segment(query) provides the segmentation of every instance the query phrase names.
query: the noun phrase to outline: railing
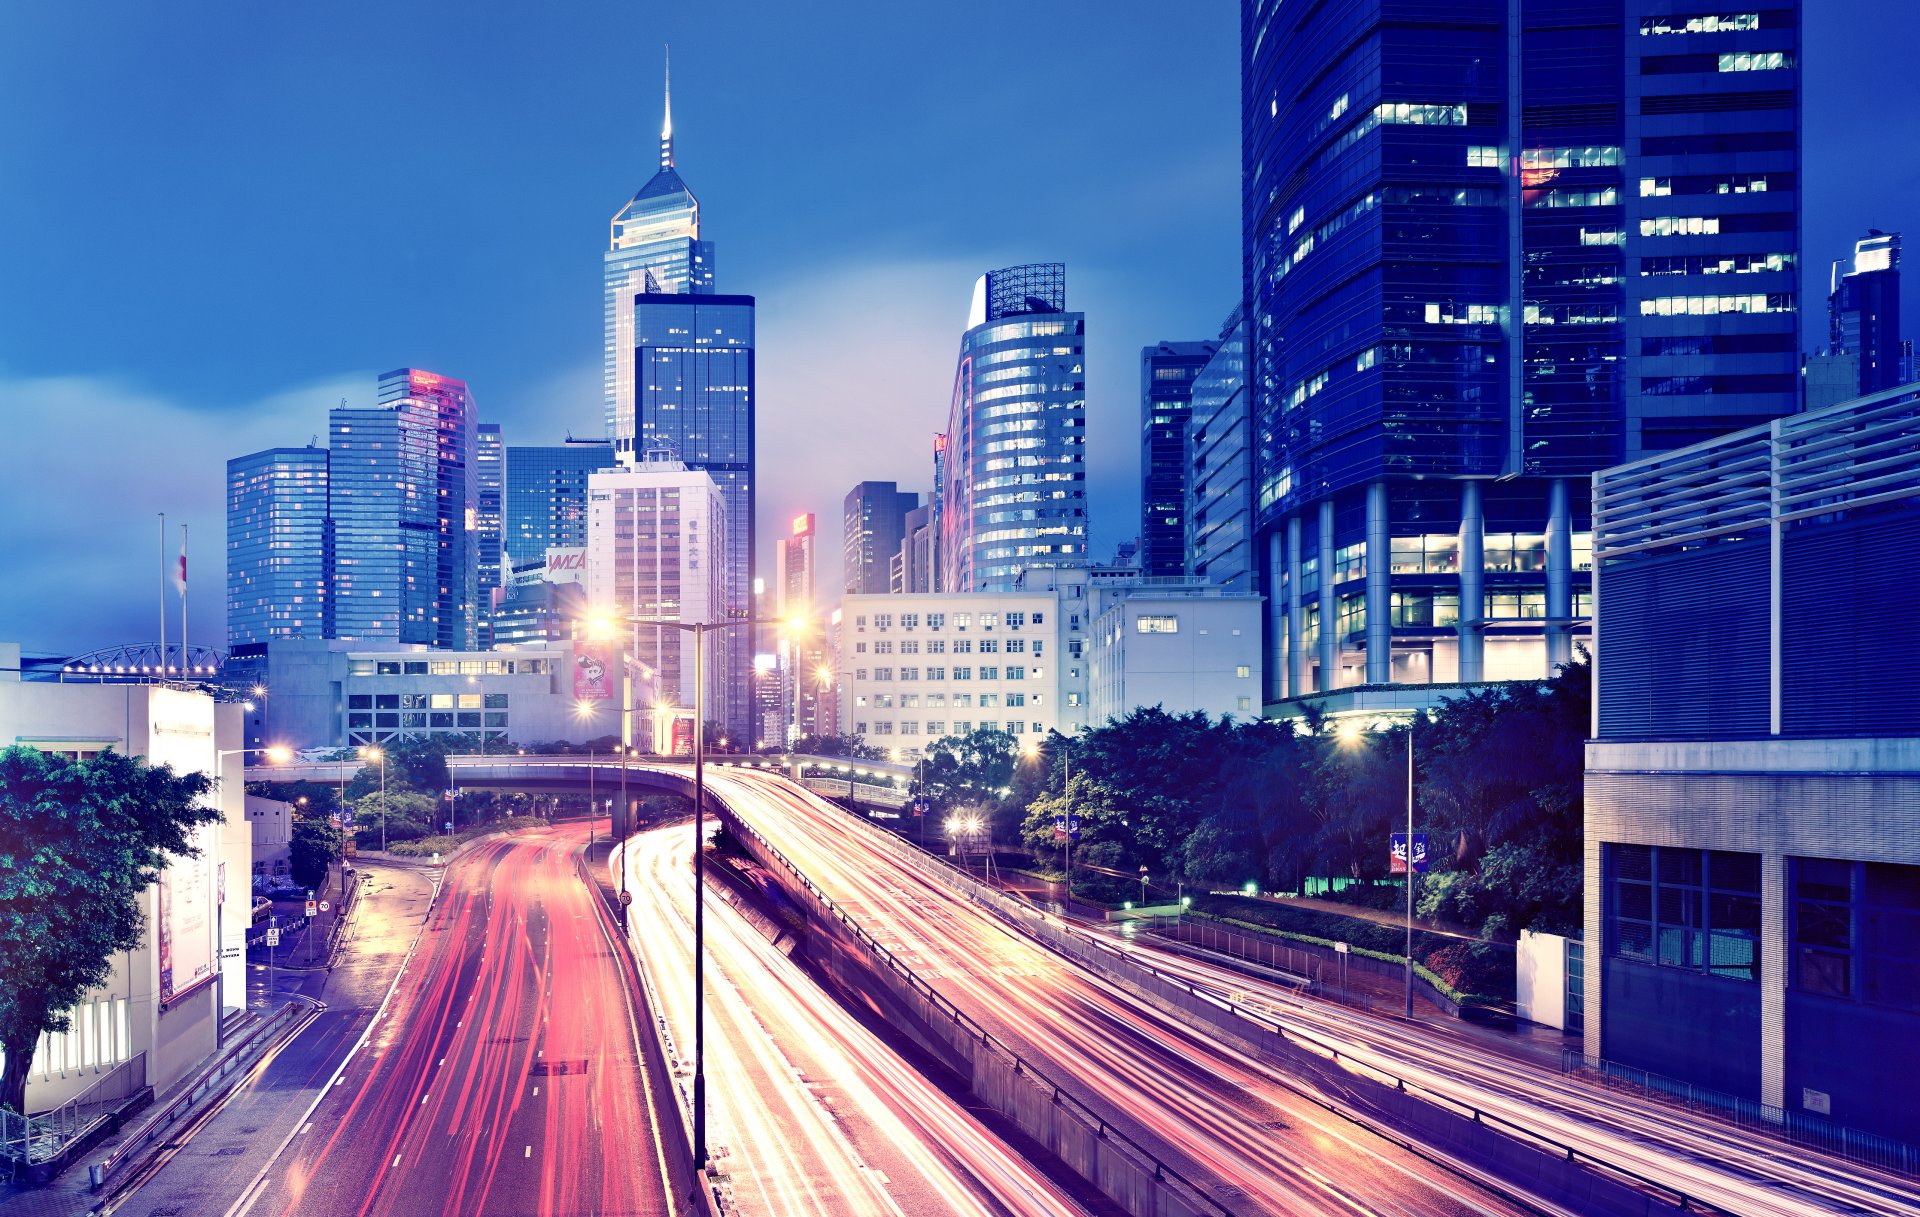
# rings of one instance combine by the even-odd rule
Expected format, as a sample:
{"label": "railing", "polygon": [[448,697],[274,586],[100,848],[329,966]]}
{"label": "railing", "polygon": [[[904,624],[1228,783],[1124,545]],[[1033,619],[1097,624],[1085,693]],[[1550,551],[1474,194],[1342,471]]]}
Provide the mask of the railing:
{"label": "railing", "polygon": [[0,1111],[0,1152],[21,1166],[49,1161],[58,1156],[66,1146],[86,1135],[97,1122],[110,1116],[147,1086],[146,1054],[143,1050],[117,1065],[91,1085],[55,1108],[26,1117],[10,1111]]}
{"label": "railing", "polygon": [[1679,1104],[1691,1112],[1716,1116],[1737,1127],[1782,1137],[1796,1144],[1822,1151],[1854,1163],[1920,1178],[1920,1148],[1886,1137],[1850,1128],[1813,1114],[1788,1110],[1596,1057],[1589,1057],[1577,1048],[1562,1049],[1561,1072],[1568,1075],[1590,1075],[1597,1084]]}

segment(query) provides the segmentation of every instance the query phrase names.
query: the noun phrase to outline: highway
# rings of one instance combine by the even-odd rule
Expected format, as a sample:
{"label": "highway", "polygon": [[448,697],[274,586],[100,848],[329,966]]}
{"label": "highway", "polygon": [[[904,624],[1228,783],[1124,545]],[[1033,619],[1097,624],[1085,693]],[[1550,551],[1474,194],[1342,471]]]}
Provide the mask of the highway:
{"label": "highway", "polygon": [[[757,1217],[814,1214],[838,1217],[922,1214],[1035,1217],[1081,1213],[1083,1209],[851,1015],[735,907],[710,890],[706,907],[707,1065],[712,1171],[723,1184],[731,1212]],[[693,1038],[692,968],[693,826],[689,823],[642,832],[628,850],[627,890],[634,895],[629,934],[649,982],[648,1005],[662,1013],[679,1057],[690,1058]],[[620,859],[611,862],[617,885]]]}
{"label": "highway", "polygon": [[664,1080],[648,1077],[635,1037],[640,1012],[574,860],[589,830],[583,823],[488,840],[471,848],[448,867],[427,925],[369,1034],[229,1213],[342,1217],[495,1214],[666,1215],[665,1159],[649,1095]]}
{"label": "highway", "polygon": [[1173,1022],[1126,992],[1094,980],[949,890],[909,871],[837,809],[782,780],[744,770],[709,771],[709,786],[909,967],[1059,1084],[1187,1176],[1208,1186],[1211,1195],[1233,1213],[1378,1215],[1511,1214],[1558,1211],[1543,1205],[1526,1207],[1387,1142],[1307,1099],[1247,1057]]}

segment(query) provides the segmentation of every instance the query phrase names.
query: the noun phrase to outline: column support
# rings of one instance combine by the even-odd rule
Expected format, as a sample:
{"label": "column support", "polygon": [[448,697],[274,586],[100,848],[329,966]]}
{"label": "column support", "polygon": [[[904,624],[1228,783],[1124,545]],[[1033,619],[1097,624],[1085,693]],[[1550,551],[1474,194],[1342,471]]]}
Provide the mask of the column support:
{"label": "column support", "polygon": [[1572,660],[1571,639],[1572,599],[1571,582],[1571,522],[1568,485],[1564,477],[1550,481],[1546,541],[1546,572],[1545,677],[1552,678],[1559,668]]}
{"label": "column support", "polygon": [[1334,561],[1335,511],[1332,497],[1319,501],[1318,539],[1319,547],[1319,640],[1321,675],[1317,687],[1317,692],[1326,692],[1340,686],[1340,675],[1337,601],[1333,589]]}
{"label": "column support", "polygon": [[1368,484],[1366,503],[1366,591],[1365,660],[1366,684],[1377,685],[1391,683],[1391,634],[1390,595],[1391,557],[1388,485],[1383,479]]}
{"label": "column support", "polygon": [[1287,628],[1288,695],[1297,697],[1307,692],[1305,678],[1308,657],[1302,652],[1302,615],[1304,604],[1301,592],[1302,566],[1302,520],[1295,514],[1287,518],[1285,540],[1288,575],[1287,586],[1288,605]]}
{"label": "column support", "polygon": [[1458,679],[1462,681],[1479,681],[1484,679],[1484,655],[1481,628],[1485,607],[1484,582],[1484,517],[1482,508],[1480,482],[1466,479],[1462,484],[1461,520],[1459,536],[1460,602],[1458,630],[1459,662]]}

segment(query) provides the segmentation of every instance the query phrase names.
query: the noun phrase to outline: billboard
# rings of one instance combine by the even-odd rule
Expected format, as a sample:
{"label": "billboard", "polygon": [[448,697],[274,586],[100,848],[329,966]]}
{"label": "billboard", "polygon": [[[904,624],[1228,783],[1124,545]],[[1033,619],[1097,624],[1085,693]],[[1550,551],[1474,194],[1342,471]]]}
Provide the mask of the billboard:
{"label": "billboard", "polygon": [[581,584],[585,582],[586,562],[586,547],[565,547],[549,547],[546,551],[546,558],[543,578],[545,582]]}
{"label": "billboard", "polygon": [[611,699],[614,695],[613,684],[615,677],[611,646],[597,643],[582,643],[576,645],[574,657],[573,694],[576,701],[601,701]]}
{"label": "billboard", "polygon": [[[219,833],[217,825],[202,825],[193,830],[190,838],[198,856],[171,858],[155,887],[159,999],[165,1007],[214,977]],[[151,694],[146,755],[150,764],[164,764],[179,772],[217,772],[213,701],[201,694],[156,687]]]}

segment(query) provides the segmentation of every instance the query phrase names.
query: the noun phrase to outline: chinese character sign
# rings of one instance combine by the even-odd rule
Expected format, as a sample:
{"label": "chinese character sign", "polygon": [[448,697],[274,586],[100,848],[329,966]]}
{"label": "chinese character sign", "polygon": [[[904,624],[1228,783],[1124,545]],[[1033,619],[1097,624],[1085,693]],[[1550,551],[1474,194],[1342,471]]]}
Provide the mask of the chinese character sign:
{"label": "chinese character sign", "polygon": [[[1397,875],[1407,873],[1407,833],[1393,833],[1391,837],[1390,873]],[[1413,838],[1413,870],[1418,873],[1425,873],[1428,869],[1428,837],[1426,833],[1414,833]]]}

